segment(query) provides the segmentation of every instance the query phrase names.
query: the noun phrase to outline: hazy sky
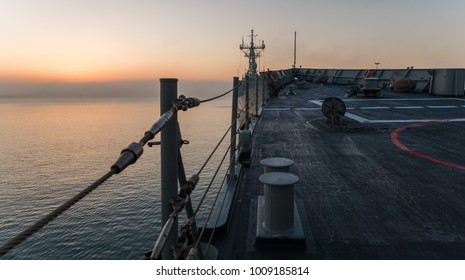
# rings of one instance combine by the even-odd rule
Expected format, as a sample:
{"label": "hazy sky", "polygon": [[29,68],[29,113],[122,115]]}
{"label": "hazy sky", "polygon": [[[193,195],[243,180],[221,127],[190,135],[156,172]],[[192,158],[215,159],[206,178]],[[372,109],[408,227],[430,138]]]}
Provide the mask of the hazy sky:
{"label": "hazy sky", "polygon": [[232,76],[242,75],[246,67],[246,61],[238,48],[243,36],[246,41],[252,27],[266,45],[264,56],[260,59],[261,67],[273,69],[289,68],[293,61],[293,33],[297,30],[297,64],[304,67],[339,68],[372,68],[374,62],[381,62],[380,67],[391,68],[420,67],[465,67],[465,0],[393,0],[389,1],[363,0],[269,0],[265,1],[171,0],[0,0],[0,81],[86,82],[157,79],[161,77],[173,77],[189,80],[231,80]]}

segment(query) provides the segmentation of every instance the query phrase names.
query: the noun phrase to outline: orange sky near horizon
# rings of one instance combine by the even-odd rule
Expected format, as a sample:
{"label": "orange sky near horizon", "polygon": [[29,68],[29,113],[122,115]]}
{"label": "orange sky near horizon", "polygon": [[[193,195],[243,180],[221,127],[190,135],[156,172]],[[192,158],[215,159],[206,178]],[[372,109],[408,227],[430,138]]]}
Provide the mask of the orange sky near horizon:
{"label": "orange sky near horizon", "polygon": [[0,33],[2,37],[0,47],[0,81],[29,82],[98,82],[158,79],[162,77],[172,77],[189,80],[214,80],[229,81],[234,76],[241,76],[247,68],[247,61],[239,49],[242,38],[247,42],[252,27],[259,35],[255,40],[265,40],[266,50],[260,60],[260,68],[282,69],[291,67],[293,58],[293,35],[297,30],[297,65],[312,68],[374,68],[374,62],[380,62],[380,68],[400,68],[465,67],[465,38],[462,34],[465,18],[461,15],[465,9],[465,1],[457,0],[432,1],[396,0],[377,2],[363,0],[345,1],[341,0],[319,1],[250,1],[241,0],[232,2],[212,1],[154,1],[104,0],[100,1],[80,0],[44,0],[40,1],[24,0],[4,1],[0,13]]}

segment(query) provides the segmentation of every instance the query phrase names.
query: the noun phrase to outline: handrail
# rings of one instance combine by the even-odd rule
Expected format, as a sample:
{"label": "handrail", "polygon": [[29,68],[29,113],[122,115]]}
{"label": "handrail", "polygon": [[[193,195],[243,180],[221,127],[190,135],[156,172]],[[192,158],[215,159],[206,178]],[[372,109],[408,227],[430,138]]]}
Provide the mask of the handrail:
{"label": "handrail", "polygon": [[[172,202],[172,209],[173,209],[164,225],[153,247],[152,251],[148,253],[149,259],[159,259],[162,251],[165,247],[168,240],[167,236],[169,235],[174,227],[174,223],[179,213],[184,205],[185,198],[178,194],[178,197]],[[196,209],[193,214],[193,217],[189,217],[189,219],[184,227],[192,230],[189,224],[192,223],[191,218],[195,219],[195,218],[201,207],[223,163],[227,155],[231,150],[231,143],[216,170]],[[194,176],[199,176],[207,164],[211,159],[230,132],[232,128],[237,126],[237,117],[231,120],[232,122],[213,150],[202,165],[198,172]],[[189,253],[190,257],[197,255],[193,258],[199,258],[198,255],[202,253],[200,249],[200,241],[204,233],[209,220],[212,214],[212,209],[211,209],[203,226],[199,237],[193,242],[195,243]],[[203,101],[206,102],[211,101],[220,97],[237,89],[243,84],[237,82],[237,85],[231,90],[219,96],[205,100]],[[247,110],[248,104],[251,98],[246,94],[246,103],[244,106],[239,112],[243,112]],[[218,199],[221,188],[215,198],[214,205]],[[226,173],[221,184],[223,185],[227,175]],[[250,80],[246,79],[244,85],[248,84]],[[210,243],[212,239],[214,231],[210,237]],[[236,163],[230,161],[230,166]],[[237,132],[233,130],[232,134],[236,134]],[[246,86],[246,92],[248,91],[248,87]],[[258,94],[258,89],[255,93]],[[206,246],[209,248],[210,244]]]}
{"label": "handrail", "polygon": [[124,149],[115,163],[111,166],[110,171],[97,180],[92,184],[42,218],[32,225],[17,235],[5,244],[0,247],[0,258],[30,237],[82,199],[114,175],[121,172],[130,165],[135,163],[139,157],[143,154],[143,146],[160,132],[169,120],[180,110],[186,110],[197,106],[201,103],[195,98],[188,98],[182,96],[173,104],[172,108],[161,116],[144,135],[138,143],[134,142]]}
{"label": "handrail", "polygon": [[[144,146],[158,134],[162,131],[169,121],[173,119],[180,110],[184,111],[198,106],[202,103],[206,103],[222,97],[238,89],[241,85],[245,85],[248,92],[248,86],[249,80],[247,77],[245,82],[235,83],[234,87],[230,90],[217,96],[203,100],[195,98],[188,98],[182,95],[172,103],[171,108],[161,115],[157,121],[147,130],[139,141],[131,143],[127,148],[123,149],[118,158],[107,173],[72,198],[61,205],[44,217],[17,235],[4,245],[0,247],[0,257],[5,255],[45,226],[97,188],[114,175],[122,172],[130,165],[134,164],[142,155]],[[158,259],[166,243],[166,238],[172,231],[179,212],[184,208],[186,201],[189,201],[190,210],[190,195],[199,181],[199,176],[229,132],[236,125],[237,119],[236,117],[218,144],[197,173],[184,183],[180,189],[177,197],[172,204],[173,211],[164,225],[150,255],[150,259]],[[187,234],[186,229],[197,231],[197,228],[193,229],[189,227],[189,223],[195,225],[195,217],[201,206],[205,197],[229,152],[235,151],[235,147],[231,147],[231,143],[216,171],[206,191],[195,212],[191,210],[193,216],[189,218],[188,224],[184,228],[183,235]],[[195,242],[197,249],[201,238],[199,237]],[[245,107],[247,112],[249,98],[247,98]],[[235,135],[237,131],[231,131],[231,135]],[[211,209],[206,224],[211,216]],[[205,224],[201,234],[202,235],[205,229]],[[222,185],[227,175],[226,173],[222,183]],[[230,161],[230,165],[236,163]],[[258,88],[255,93],[258,94]],[[244,107],[240,111],[244,111]],[[215,202],[218,198],[218,193]]]}
{"label": "handrail", "polygon": [[166,244],[167,238],[173,230],[174,225],[174,221],[176,221],[178,213],[184,208],[185,199],[191,194],[197,184],[199,180],[199,176],[195,173],[182,187],[179,192],[178,196],[174,202],[172,203],[173,207],[173,211],[164,225],[157,240],[154,245],[151,253],[149,258],[153,260],[154,259],[159,259],[160,256]]}
{"label": "handrail", "polygon": [[[242,84],[238,84],[238,85],[234,87],[230,90],[224,93],[214,97],[199,101],[201,102],[199,103],[204,103],[212,101],[220,98],[232,92],[236,89],[240,87],[241,85]],[[248,83],[248,81],[245,82]]]}

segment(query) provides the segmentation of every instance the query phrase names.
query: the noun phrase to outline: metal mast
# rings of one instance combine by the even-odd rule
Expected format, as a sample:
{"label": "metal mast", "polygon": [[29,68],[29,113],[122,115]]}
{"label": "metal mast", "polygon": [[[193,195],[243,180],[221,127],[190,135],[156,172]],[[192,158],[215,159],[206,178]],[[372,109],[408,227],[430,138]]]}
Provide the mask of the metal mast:
{"label": "metal mast", "polygon": [[250,76],[256,76],[257,74],[257,67],[256,58],[260,57],[261,56],[261,52],[265,49],[265,45],[263,39],[260,46],[260,44],[256,46],[254,43],[254,39],[257,35],[258,34],[254,34],[254,30],[252,28],[251,33],[252,34],[248,36],[251,38],[250,44],[248,45],[245,44],[243,39],[242,38],[242,43],[240,46],[240,50],[244,51],[245,57],[249,57],[249,68],[246,73]]}
{"label": "metal mast", "polygon": [[294,39],[294,59],[293,68],[297,67],[296,66],[296,32],[295,30]]}

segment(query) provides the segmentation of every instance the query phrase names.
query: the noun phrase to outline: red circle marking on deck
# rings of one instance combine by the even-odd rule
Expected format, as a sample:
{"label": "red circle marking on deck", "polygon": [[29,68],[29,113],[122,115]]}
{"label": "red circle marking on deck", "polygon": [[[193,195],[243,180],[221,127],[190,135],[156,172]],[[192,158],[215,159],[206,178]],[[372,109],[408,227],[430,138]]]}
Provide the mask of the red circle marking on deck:
{"label": "red circle marking on deck", "polygon": [[427,124],[443,122],[448,121],[448,120],[442,120],[438,121],[432,121],[416,123],[411,124],[400,127],[391,132],[391,139],[392,143],[402,150],[410,154],[424,159],[444,166],[465,170],[465,166],[455,164],[440,160],[417,152],[409,148],[401,143],[398,138],[399,133],[400,133],[409,128],[421,126]]}

